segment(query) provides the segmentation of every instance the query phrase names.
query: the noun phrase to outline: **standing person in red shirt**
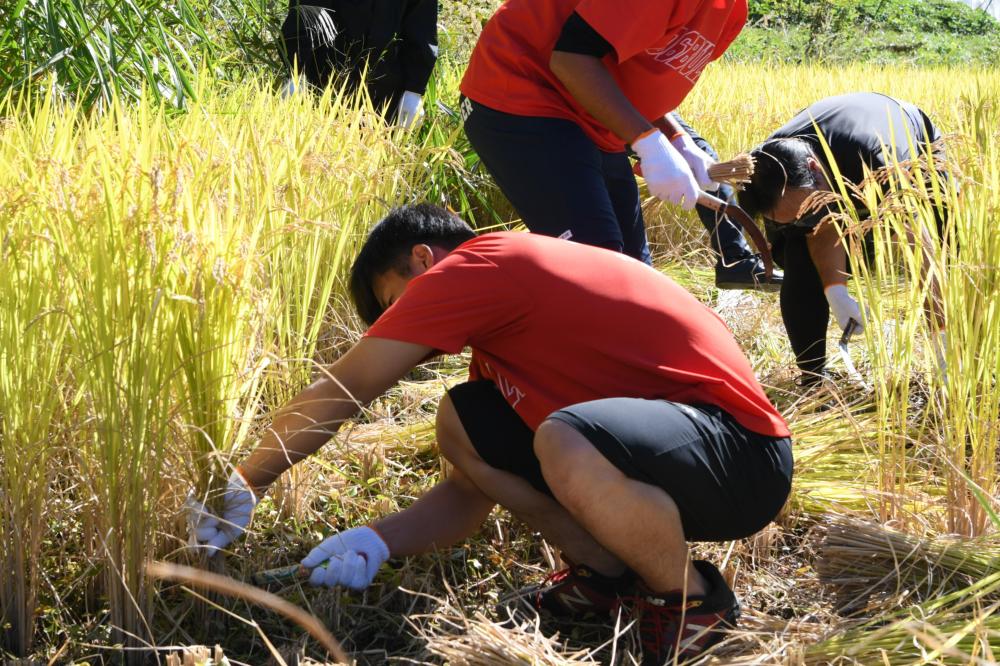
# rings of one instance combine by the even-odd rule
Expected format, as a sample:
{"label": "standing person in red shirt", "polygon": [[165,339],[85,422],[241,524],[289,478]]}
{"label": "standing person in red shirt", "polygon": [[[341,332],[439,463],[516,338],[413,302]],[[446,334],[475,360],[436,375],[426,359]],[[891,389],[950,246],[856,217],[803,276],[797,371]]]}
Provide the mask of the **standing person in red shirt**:
{"label": "standing person in red shirt", "polygon": [[224,548],[246,528],[257,499],[284,470],[322,447],[343,422],[430,356],[473,348],[469,381],[451,388],[441,400],[437,417],[438,446],[455,470],[407,509],[327,538],[303,560],[314,584],[365,589],[385,560],[445,548],[475,533],[496,504],[504,506],[562,549],[568,567],[531,593],[537,607],[558,614],[609,613],[624,599],[635,600],[647,664],[695,656],[720,638],[720,628],[735,624],[739,604],[718,570],[706,561],[689,561],[686,540],[737,540],[759,531],[775,517],[790,492],[792,463],[788,427],[764,394],[739,346],[718,317],[670,279],[638,261],[613,252],[533,234],[501,233],[478,236],[452,213],[427,204],[396,209],[373,229],[352,268],[351,291],[360,314],[371,326],[366,335],[319,379],[282,409],[255,450],[232,475],[221,518],[203,512],[197,536],[211,548]]}
{"label": "standing person in red shirt", "polygon": [[[628,145],[640,157],[647,186],[656,197],[693,210],[699,189],[715,191],[718,185],[709,180],[708,169],[715,161],[672,113],[693,87],[705,66],[722,55],[747,20],[746,0],[550,0],[507,0],[484,27],[461,85],[466,134],[490,173],[531,231],[613,249],[649,263],[650,259],[638,190],[626,149]],[[722,255],[716,274],[719,286],[773,288],[782,280],[779,273],[768,283],[760,258],[752,255],[734,225],[726,218],[717,225],[714,214],[706,209],[698,212]]]}

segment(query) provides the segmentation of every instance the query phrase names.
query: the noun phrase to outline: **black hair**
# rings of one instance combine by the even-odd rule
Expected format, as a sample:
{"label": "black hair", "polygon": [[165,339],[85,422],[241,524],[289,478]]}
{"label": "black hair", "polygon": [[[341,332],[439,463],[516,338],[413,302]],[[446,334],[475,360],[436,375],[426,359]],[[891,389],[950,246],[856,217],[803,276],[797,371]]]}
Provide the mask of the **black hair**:
{"label": "black hair", "polygon": [[807,141],[797,138],[780,138],[768,140],[752,150],[750,154],[754,161],[754,171],[750,181],[738,195],[739,205],[752,217],[765,215],[775,207],[787,188],[816,186],[817,182],[814,174],[808,164],[809,158],[815,158],[815,153],[812,147]]}
{"label": "black hair", "polygon": [[375,295],[373,288],[374,279],[391,269],[405,276],[409,271],[407,259],[414,245],[424,244],[450,251],[476,235],[472,228],[455,214],[441,207],[426,203],[396,207],[371,230],[352,266],[349,285],[352,299],[361,318],[370,326],[380,317],[384,310]]}

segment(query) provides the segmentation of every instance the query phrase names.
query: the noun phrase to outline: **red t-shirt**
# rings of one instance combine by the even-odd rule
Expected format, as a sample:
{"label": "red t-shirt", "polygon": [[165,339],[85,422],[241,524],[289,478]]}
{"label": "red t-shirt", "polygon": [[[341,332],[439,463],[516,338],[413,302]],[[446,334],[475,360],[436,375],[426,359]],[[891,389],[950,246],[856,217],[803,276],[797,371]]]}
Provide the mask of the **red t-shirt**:
{"label": "red t-shirt", "polygon": [[602,150],[618,153],[633,136],[622,140],[588,114],[549,69],[549,59],[566,20],[575,11],[615,49],[602,60],[626,96],[642,115],[651,122],[676,109],[696,82],[707,63],[720,57],[740,32],[747,19],[747,0],[506,0],[486,25],[473,53],[460,90],[467,97],[487,107],[515,115],[565,118],[576,122]]}
{"label": "red t-shirt", "polygon": [[471,379],[491,379],[530,428],[534,429],[552,412],[577,403],[609,397],[632,397],[718,405],[751,431],[769,436],[789,436],[787,425],[765,395],[740,347],[719,317],[671,279],[639,261],[613,251],[533,234],[504,232],[484,235],[466,242],[408,285],[405,291],[365,335],[408,342],[451,353],[472,347]]}

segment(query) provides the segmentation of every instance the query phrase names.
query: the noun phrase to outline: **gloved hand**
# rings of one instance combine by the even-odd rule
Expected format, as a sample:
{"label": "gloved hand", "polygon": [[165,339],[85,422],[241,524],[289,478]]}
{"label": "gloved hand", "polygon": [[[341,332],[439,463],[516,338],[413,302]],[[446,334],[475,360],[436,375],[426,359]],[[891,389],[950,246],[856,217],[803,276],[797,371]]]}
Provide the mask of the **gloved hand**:
{"label": "gloved hand", "polygon": [[860,332],[864,330],[864,321],[859,302],[850,296],[845,285],[840,283],[835,283],[826,287],[824,291],[829,304],[841,330],[845,329],[852,318],[860,325],[855,332]]}
{"label": "gloved hand", "polygon": [[195,535],[199,544],[209,549],[213,553],[223,549],[244,533],[249,523],[254,509],[259,500],[238,470],[235,468],[228,481],[227,488],[224,495],[222,517],[218,517],[203,504],[192,498],[188,498],[187,505]]}
{"label": "gloved hand", "polygon": [[682,132],[670,141],[671,145],[679,152],[689,167],[697,183],[703,191],[714,192],[719,188],[719,183],[712,181],[709,176],[708,169],[717,162],[717,161],[701,149],[686,132]]}
{"label": "gloved hand", "polygon": [[396,121],[398,125],[410,129],[414,128],[419,125],[425,114],[421,95],[417,93],[405,90],[398,104],[397,117]]}
{"label": "gloved hand", "polygon": [[366,526],[355,528],[330,536],[313,549],[301,563],[305,567],[313,570],[309,582],[314,586],[343,586],[360,591],[370,585],[380,567],[390,556],[388,546],[374,529]]}
{"label": "gloved hand", "polygon": [[642,172],[651,193],[658,198],[678,205],[687,210],[692,210],[696,206],[698,191],[698,184],[684,158],[670,143],[662,132],[657,129],[649,132],[637,139],[631,146],[640,159]]}

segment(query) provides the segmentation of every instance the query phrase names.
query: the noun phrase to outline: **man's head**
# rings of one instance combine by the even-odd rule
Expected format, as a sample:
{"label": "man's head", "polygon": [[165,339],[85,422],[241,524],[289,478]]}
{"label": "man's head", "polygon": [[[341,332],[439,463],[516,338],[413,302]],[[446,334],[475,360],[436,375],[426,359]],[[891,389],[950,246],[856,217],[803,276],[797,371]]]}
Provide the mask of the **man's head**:
{"label": "man's head", "polygon": [[760,215],[779,224],[795,223],[799,216],[799,211],[804,201],[816,190],[830,190],[823,167],[811,145],[802,139],[792,138],[771,139],[750,152],[754,162],[754,171],[751,181],[739,195],[739,205],[753,217]]}
{"label": "man's head", "polygon": [[440,207],[424,203],[403,206],[393,210],[371,230],[352,267],[350,279],[350,291],[358,313],[369,326],[400,296],[410,280],[426,271],[456,247],[477,234],[456,215]]}

